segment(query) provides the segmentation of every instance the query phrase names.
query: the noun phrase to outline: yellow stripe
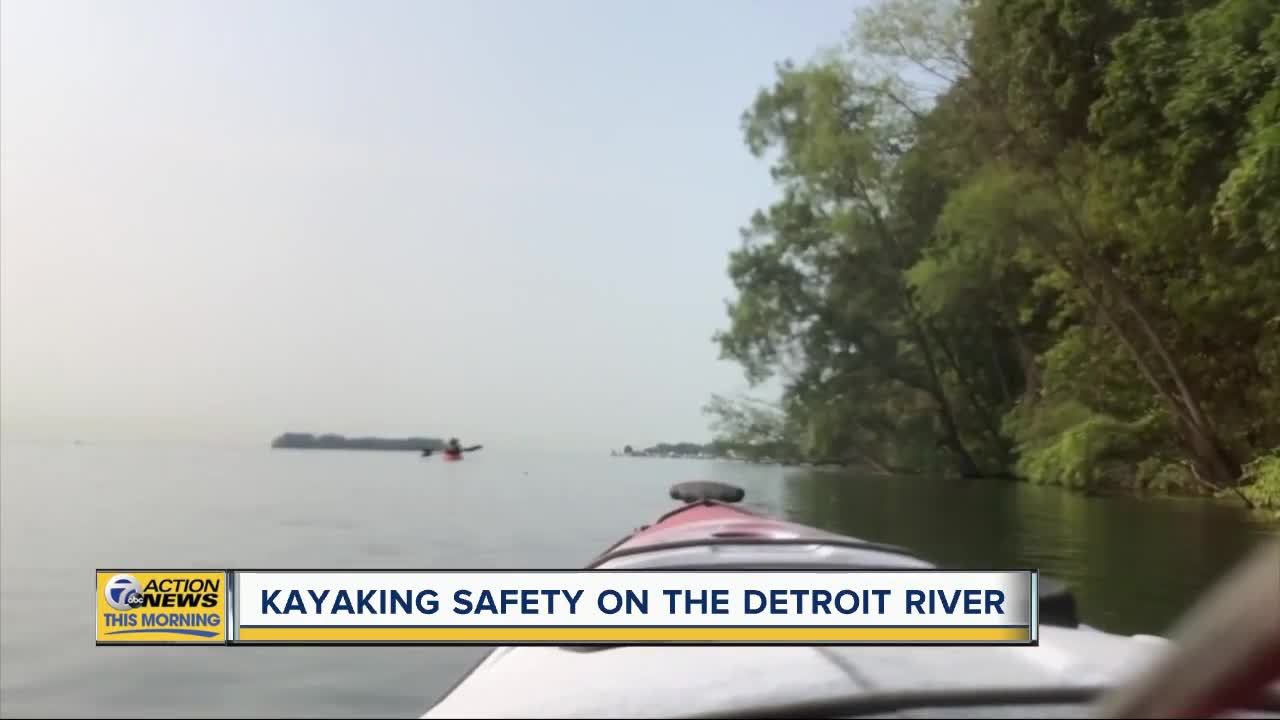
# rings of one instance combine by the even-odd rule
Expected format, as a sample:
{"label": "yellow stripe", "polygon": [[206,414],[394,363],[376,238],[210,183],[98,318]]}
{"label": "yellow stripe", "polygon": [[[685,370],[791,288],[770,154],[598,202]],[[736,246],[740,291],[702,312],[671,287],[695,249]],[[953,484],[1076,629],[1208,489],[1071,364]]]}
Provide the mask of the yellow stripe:
{"label": "yellow stripe", "polygon": [[379,627],[357,628],[273,628],[240,628],[239,639],[246,642],[484,642],[497,644],[531,642],[573,643],[578,642],[923,642],[1029,642],[1029,628],[897,628],[893,627],[871,628],[798,628],[776,627],[741,628],[717,627],[658,628],[624,627],[617,628],[541,627],[517,628],[389,628]]}

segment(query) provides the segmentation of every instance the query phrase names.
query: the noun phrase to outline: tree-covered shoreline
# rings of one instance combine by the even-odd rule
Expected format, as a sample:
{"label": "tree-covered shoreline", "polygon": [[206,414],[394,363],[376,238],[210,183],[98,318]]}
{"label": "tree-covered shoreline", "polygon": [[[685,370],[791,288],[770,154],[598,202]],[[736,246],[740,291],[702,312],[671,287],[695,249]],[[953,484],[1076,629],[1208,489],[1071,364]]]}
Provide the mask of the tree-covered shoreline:
{"label": "tree-covered shoreline", "polygon": [[338,434],[323,434],[317,435],[309,433],[286,432],[272,440],[271,447],[275,449],[334,449],[357,450],[408,451],[420,451],[426,449],[439,451],[445,449],[445,441],[439,438],[419,437],[395,438],[363,437],[348,437]]}
{"label": "tree-covered shoreline", "polygon": [[1275,0],[886,0],[859,17],[843,46],[803,65],[785,61],[742,118],[749,151],[768,160],[780,197],[752,216],[728,268],[735,287],[727,328],[715,336],[724,357],[740,362],[752,382],[781,379],[785,392],[777,408],[716,396],[709,405],[722,444],[805,458],[838,458],[891,472],[947,472],[969,477],[1004,476],[1086,490],[1140,489],[1193,494],[1232,494],[1254,504],[1280,506],[1280,17]]}

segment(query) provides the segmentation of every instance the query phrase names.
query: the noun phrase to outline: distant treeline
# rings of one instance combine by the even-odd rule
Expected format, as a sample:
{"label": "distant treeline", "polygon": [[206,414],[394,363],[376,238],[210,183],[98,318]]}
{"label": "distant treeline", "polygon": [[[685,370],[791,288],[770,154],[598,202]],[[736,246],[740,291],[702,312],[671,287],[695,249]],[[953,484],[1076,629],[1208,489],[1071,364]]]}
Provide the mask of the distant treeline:
{"label": "distant treeline", "polygon": [[644,449],[636,449],[627,444],[621,452],[615,450],[612,454],[616,456],[638,457],[722,459],[771,464],[818,466],[860,467],[868,471],[877,471],[878,468],[861,463],[855,458],[804,457],[795,453],[793,448],[783,443],[739,443],[720,440],[705,444],[688,442],[670,443],[660,443]]}
{"label": "distant treeline", "polygon": [[425,449],[440,450],[445,447],[444,441],[438,438],[414,437],[400,439],[368,437],[350,438],[335,434],[314,435],[309,433],[284,433],[272,441],[272,448],[313,449],[351,449],[374,450],[420,450]]}
{"label": "distant treeline", "polygon": [[663,442],[638,451],[628,444],[622,451],[623,455],[653,456],[662,457],[670,456],[681,457],[724,457],[726,449],[715,443],[705,445],[691,442],[667,443]]}

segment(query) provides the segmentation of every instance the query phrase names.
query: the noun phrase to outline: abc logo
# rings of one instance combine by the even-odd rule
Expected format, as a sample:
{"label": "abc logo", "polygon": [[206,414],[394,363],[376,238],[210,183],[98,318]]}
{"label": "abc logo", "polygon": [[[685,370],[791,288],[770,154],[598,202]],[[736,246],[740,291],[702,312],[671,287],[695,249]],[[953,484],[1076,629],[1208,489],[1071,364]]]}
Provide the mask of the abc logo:
{"label": "abc logo", "polygon": [[132,576],[122,574],[113,576],[105,585],[104,593],[107,604],[114,609],[124,611],[132,609],[142,604],[144,600],[141,593],[142,588],[139,582]]}

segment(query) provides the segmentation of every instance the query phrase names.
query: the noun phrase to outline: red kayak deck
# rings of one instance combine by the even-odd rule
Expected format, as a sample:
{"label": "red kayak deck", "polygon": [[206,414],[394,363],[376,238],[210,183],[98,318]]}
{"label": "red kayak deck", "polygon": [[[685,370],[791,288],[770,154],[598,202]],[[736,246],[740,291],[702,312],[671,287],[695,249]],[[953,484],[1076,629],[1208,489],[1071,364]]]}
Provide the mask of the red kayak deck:
{"label": "red kayak deck", "polygon": [[740,489],[720,483],[697,481],[673,486],[671,496],[685,503],[623,538],[595,558],[587,567],[691,566],[713,567],[777,565],[790,566],[800,563],[812,566],[930,567],[929,563],[913,556],[902,548],[867,541],[776,518],[733,505],[744,497]]}
{"label": "red kayak deck", "polygon": [[[767,544],[772,543],[788,544],[813,543],[817,544],[859,542],[855,539],[811,527],[773,518],[714,500],[700,500],[672,510],[649,525],[643,526],[608,549],[598,557],[594,565],[620,555],[627,555],[676,546],[695,545],[713,545],[731,543]],[[885,547],[886,550],[895,551],[899,549]]]}
{"label": "red kayak deck", "polygon": [[653,524],[643,528],[629,538],[625,545],[630,546],[661,542],[668,542],[691,537],[703,538],[714,537],[763,537],[792,536],[796,534],[790,523],[759,515],[714,501],[703,501],[679,508],[661,517]]}

